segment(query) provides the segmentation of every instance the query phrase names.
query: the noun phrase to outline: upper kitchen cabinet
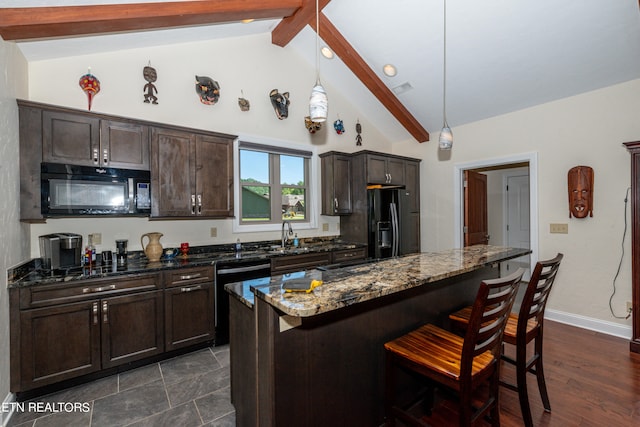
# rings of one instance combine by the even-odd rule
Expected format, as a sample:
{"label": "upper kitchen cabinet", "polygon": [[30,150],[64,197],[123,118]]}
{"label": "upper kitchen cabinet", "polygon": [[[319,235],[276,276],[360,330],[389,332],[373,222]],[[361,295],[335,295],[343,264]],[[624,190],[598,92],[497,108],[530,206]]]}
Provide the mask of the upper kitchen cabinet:
{"label": "upper kitchen cabinet", "polygon": [[351,214],[352,210],[351,199],[351,156],[347,154],[334,152],[329,152],[320,155],[321,161],[322,191],[322,215],[344,215]]}
{"label": "upper kitchen cabinet", "polygon": [[413,213],[420,212],[420,162],[418,161],[406,160],[405,169],[404,181],[406,193],[408,197],[408,203],[407,203],[409,212]]}
{"label": "upper kitchen cabinet", "polygon": [[403,185],[405,177],[405,160],[381,154],[376,154],[364,151],[366,152],[361,152],[366,157],[367,173],[367,183],[372,184],[384,184]]}
{"label": "upper kitchen cabinet", "polygon": [[151,165],[152,217],[224,218],[233,216],[233,142],[235,136],[174,127],[153,127],[151,131]]}
{"label": "upper kitchen cabinet", "polygon": [[149,127],[145,124],[137,123],[133,121],[119,121],[87,113],[52,110],[42,110],[42,145],[43,161],[56,163],[117,168],[149,170]]}

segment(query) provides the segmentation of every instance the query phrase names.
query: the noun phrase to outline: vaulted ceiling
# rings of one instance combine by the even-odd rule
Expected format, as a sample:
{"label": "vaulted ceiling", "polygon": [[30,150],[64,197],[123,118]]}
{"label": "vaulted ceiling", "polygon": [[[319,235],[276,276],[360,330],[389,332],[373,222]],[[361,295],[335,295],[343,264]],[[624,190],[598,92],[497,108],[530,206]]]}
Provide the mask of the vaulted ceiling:
{"label": "vaulted ceiling", "polygon": [[[469,0],[447,0],[447,118],[454,131],[456,126],[630,80],[640,78],[640,12],[636,0],[539,0],[535,1],[489,0],[481,2]],[[4,0],[0,12],[0,35],[6,41],[16,41],[28,61],[76,55],[79,44],[90,37],[93,51],[105,51],[270,32],[273,44],[295,49],[313,64],[315,60],[314,44],[315,0],[66,0]],[[320,0],[320,38],[338,57],[322,63],[322,79],[349,98],[392,140],[413,139],[422,142],[429,140],[429,131],[438,132],[442,125],[443,71],[443,0],[397,0],[393,2],[362,0]],[[387,77],[382,72],[382,65],[392,63],[399,69],[396,77]],[[249,17],[257,20],[246,26],[238,22]]]}

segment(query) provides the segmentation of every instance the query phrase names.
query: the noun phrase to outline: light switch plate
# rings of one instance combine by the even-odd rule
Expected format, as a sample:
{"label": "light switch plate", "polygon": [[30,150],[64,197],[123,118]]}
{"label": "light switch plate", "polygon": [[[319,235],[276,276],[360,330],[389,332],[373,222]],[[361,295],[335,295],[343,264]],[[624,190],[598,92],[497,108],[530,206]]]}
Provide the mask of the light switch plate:
{"label": "light switch plate", "polygon": [[90,240],[93,245],[100,245],[101,243],[101,233],[92,233],[90,236]]}
{"label": "light switch plate", "polygon": [[550,233],[561,234],[568,234],[568,224],[566,223],[551,223],[550,226]]}

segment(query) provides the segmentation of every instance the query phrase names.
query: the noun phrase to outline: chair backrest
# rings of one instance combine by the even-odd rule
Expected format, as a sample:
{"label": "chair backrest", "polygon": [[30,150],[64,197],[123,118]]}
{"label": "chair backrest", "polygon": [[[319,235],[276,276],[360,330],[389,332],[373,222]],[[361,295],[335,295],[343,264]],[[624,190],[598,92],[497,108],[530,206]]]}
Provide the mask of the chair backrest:
{"label": "chair backrest", "polygon": [[524,297],[518,315],[517,336],[525,337],[529,320],[534,318],[538,326],[541,326],[544,318],[544,313],[548,297],[564,254],[558,253],[555,258],[548,260],[537,262],[531,277]]}
{"label": "chair backrest", "polygon": [[517,292],[517,286],[525,271],[520,268],[515,272],[508,276],[496,279],[486,280],[481,283],[477,296],[473,305],[464,341],[461,358],[460,377],[471,377],[473,358],[489,350],[497,360],[500,358],[502,338]]}

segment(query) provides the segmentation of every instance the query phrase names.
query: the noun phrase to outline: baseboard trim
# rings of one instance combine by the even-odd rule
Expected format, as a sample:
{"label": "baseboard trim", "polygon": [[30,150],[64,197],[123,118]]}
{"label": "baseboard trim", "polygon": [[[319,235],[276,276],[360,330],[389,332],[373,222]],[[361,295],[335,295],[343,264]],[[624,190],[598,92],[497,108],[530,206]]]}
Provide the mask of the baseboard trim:
{"label": "baseboard trim", "polygon": [[554,321],[610,335],[631,340],[632,332],[632,327],[629,325],[624,325],[617,323],[602,320],[555,310],[550,309],[546,309],[545,314],[545,318]]}
{"label": "baseboard trim", "polygon": [[8,425],[10,419],[13,414],[16,406],[11,404],[15,401],[15,395],[9,392],[2,403],[2,407],[0,411],[0,426],[5,427]]}

